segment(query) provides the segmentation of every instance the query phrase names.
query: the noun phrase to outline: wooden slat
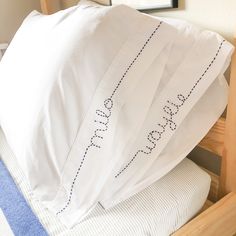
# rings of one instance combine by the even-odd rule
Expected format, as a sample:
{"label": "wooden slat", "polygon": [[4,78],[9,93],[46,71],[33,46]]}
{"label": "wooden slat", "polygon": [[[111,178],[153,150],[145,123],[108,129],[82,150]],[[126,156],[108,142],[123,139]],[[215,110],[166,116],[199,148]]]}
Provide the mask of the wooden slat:
{"label": "wooden slat", "polygon": [[[221,177],[220,181],[221,185],[221,194],[222,196],[232,191],[232,192],[236,192],[236,53],[233,54],[231,66],[230,85],[229,100],[227,110],[226,124],[225,133],[225,141],[222,161],[221,170]],[[236,37],[235,39],[235,46],[236,44]]]}
{"label": "wooden slat", "polygon": [[198,146],[216,154],[217,155],[222,156],[223,152],[224,145],[224,141],[225,123],[225,118],[220,118],[216,123],[211,129],[201,142],[200,142]]}
{"label": "wooden slat", "polygon": [[40,0],[41,8],[42,13],[47,15],[50,14],[51,10],[49,5],[48,0]]}
{"label": "wooden slat", "polygon": [[230,193],[225,197],[215,204],[202,213],[187,224],[173,234],[175,236],[188,236],[186,235],[193,236],[230,236],[234,235],[236,232],[236,193]]}
{"label": "wooden slat", "polygon": [[199,215],[206,210],[211,207],[214,203],[212,201],[208,200],[206,200],[206,201],[200,212],[197,214]]}
{"label": "wooden slat", "polygon": [[73,6],[77,4],[78,4],[78,0],[61,0],[62,9],[65,9]]}
{"label": "wooden slat", "polygon": [[208,197],[209,200],[214,203],[219,199],[220,177],[212,172],[202,167],[201,168],[210,175],[211,179],[211,184],[210,191]]}

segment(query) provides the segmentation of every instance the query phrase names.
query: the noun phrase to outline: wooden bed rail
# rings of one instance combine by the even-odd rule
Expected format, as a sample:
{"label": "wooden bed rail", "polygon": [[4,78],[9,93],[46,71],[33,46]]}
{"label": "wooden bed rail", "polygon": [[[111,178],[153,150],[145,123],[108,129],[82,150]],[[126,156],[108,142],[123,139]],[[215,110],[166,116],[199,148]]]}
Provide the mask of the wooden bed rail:
{"label": "wooden bed rail", "polygon": [[[221,198],[228,193],[232,192],[236,192],[236,51],[232,57],[230,79],[230,86],[228,103],[226,119],[222,118],[219,119],[209,132],[199,144],[199,146],[222,157],[221,167],[220,182],[220,189],[219,194]],[[236,45],[236,37],[234,40],[234,45]]]}
{"label": "wooden bed rail", "polygon": [[202,213],[187,224],[174,233],[173,236],[233,236],[236,231],[236,225],[235,221],[236,217],[236,193],[230,193],[225,197]]}
{"label": "wooden bed rail", "polygon": [[[199,146],[209,151],[214,153],[222,158],[221,166],[220,183],[220,189],[219,194],[221,198],[228,193],[232,192],[236,192],[236,51],[233,55],[231,65],[230,83],[230,87],[228,103],[226,119],[220,118],[204,138],[199,144]],[[234,39],[234,45],[236,45],[236,39]]]}
{"label": "wooden bed rail", "polygon": [[[236,53],[235,51],[232,58],[231,67],[230,84],[229,99],[228,103],[226,120],[225,129],[224,146],[222,158],[221,172],[220,181],[221,197],[230,192],[236,192]],[[234,44],[236,47],[236,38],[234,38]]]}

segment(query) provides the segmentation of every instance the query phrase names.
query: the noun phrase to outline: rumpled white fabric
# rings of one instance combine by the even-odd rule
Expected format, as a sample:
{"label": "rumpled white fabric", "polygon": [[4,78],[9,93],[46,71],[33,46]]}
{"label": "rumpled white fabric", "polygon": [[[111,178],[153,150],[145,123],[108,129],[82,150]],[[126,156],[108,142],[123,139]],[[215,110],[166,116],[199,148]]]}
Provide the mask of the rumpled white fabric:
{"label": "rumpled white fabric", "polygon": [[106,208],[111,207],[139,192],[166,174],[180,162],[204,136],[223,111],[227,100],[227,86],[223,73],[228,66],[233,47],[220,36],[214,33],[188,28],[180,29],[173,27],[161,20],[140,13],[126,6],[102,7],[85,3],[49,16],[44,16],[34,11],[28,16],[14,38],[0,65],[0,123],[10,145],[30,183],[35,195],[70,228],[83,219],[99,203]]}
{"label": "rumpled white fabric", "polygon": [[144,190],[127,200],[110,209],[105,210],[98,204],[95,209],[91,211],[83,221],[71,229],[66,228],[55,215],[47,209],[44,206],[35,196],[27,180],[18,163],[7,142],[1,129],[0,130],[0,157],[4,162],[18,187],[21,191],[29,205],[50,236],[108,236],[142,236],[146,235],[155,236],[166,236],[170,235],[196,215],[206,201],[210,186],[211,179],[209,175],[191,161],[186,158],[165,176]]}

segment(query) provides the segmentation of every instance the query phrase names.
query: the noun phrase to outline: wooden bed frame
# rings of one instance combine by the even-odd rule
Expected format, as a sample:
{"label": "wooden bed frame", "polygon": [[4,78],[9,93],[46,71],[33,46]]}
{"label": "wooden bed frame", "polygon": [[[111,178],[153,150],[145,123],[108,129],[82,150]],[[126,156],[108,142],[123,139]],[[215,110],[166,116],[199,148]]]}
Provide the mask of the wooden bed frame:
{"label": "wooden bed frame", "polygon": [[[236,235],[236,53],[233,54],[231,65],[229,101],[228,102],[226,118],[220,118],[200,143],[199,146],[221,157],[221,172],[219,176],[205,169],[211,176],[212,180],[211,188],[208,199],[201,212],[193,219],[173,234],[175,236],[184,235],[199,236],[229,236]],[[59,0],[40,0],[43,14],[51,14],[61,9],[60,2]],[[234,39],[234,45],[236,45],[236,36]]]}

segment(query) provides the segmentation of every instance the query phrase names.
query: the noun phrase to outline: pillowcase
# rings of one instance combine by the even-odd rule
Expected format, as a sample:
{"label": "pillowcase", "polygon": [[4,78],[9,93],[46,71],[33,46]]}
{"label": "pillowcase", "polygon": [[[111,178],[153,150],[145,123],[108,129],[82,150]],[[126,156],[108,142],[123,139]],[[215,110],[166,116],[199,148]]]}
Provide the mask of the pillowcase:
{"label": "pillowcase", "polygon": [[[102,7],[84,2],[76,6],[46,17],[34,11],[27,17],[15,36],[0,65],[0,124],[13,151],[32,188],[33,193],[69,227],[75,226],[99,201],[106,209],[113,206],[142,190],[166,174],[180,162],[203,137],[224,110],[227,98],[227,85],[222,75],[228,64],[232,50],[232,46],[215,33],[198,31],[193,27],[186,26],[179,30],[160,20],[144,15],[126,6]],[[142,157],[130,162],[132,152],[145,145],[147,137],[163,111],[164,98],[176,98],[176,93],[184,93],[192,86],[192,82],[200,78],[203,72],[207,79],[194,89],[195,93],[187,102],[177,121],[172,120],[173,116],[166,118],[167,134],[161,143],[162,149],[152,148],[151,158]],[[164,112],[171,116],[172,112],[166,107]],[[179,102],[184,102],[183,97],[178,96]],[[196,54],[196,50],[202,53]],[[96,128],[99,123],[100,128]],[[176,124],[176,129],[172,129]]]}
{"label": "pillowcase", "polygon": [[[228,92],[228,86],[223,74],[229,64],[233,48],[227,41],[227,45],[222,46],[225,41],[221,36],[216,33],[198,28],[186,22],[179,20],[154,17],[173,26],[177,31],[166,66],[152,104],[154,111],[149,113],[144,130],[138,133],[138,137],[136,142],[137,146],[133,150],[133,156],[123,155],[116,164],[110,179],[104,188],[100,203],[106,208],[112,207],[139,192],[160,178],[166,173],[175,167],[182,159],[188,155],[191,151],[202,139],[208,132],[222,114],[227,104]],[[191,109],[185,116],[181,122],[176,122],[174,117],[179,114],[182,106],[178,106],[178,99],[173,98],[179,94],[187,94],[184,99],[193,96],[200,92],[202,94]],[[199,81],[203,82],[202,79],[207,75],[213,79],[211,84],[201,86]],[[167,121],[170,132],[174,130],[167,139],[168,131],[162,127]],[[183,88],[190,82],[189,90],[180,93],[181,87]],[[209,47],[215,43],[215,49],[209,51]],[[200,84],[201,88],[198,92],[194,91]],[[184,114],[188,105],[181,110]],[[150,131],[144,131],[148,125]],[[166,100],[162,98],[166,92]],[[195,83],[190,79],[195,77]],[[170,85],[172,79],[175,85]],[[152,151],[159,148],[159,152]],[[180,82],[180,77],[185,78]],[[146,137],[146,143],[142,142]],[[197,50],[193,49],[198,46]],[[163,140],[159,142],[159,138]]]}
{"label": "pillowcase", "polygon": [[[44,200],[49,201],[54,198],[59,185],[61,172],[79,127],[98,83],[113,56],[116,52],[116,48],[106,47],[111,53],[101,61],[99,54],[105,53],[105,48],[99,48],[100,52],[95,55],[91,52],[97,50],[96,42],[101,35],[97,32],[97,38],[92,39],[88,42],[86,38],[96,30],[96,26],[105,13],[81,6],[76,6],[51,16],[45,16],[35,11],[26,18],[11,43],[0,64],[0,91],[1,95],[0,110],[0,124],[12,149],[31,184],[33,190]],[[89,24],[89,28],[81,27],[85,24]],[[38,183],[49,183],[44,186]],[[111,39],[107,38],[106,44]],[[94,20],[97,16],[98,20]]]}
{"label": "pillowcase", "polygon": [[[150,32],[145,29],[146,24],[152,29],[157,22],[148,18],[142,24],[143,17],[134,10],[122,6],[113,8],[112,13],[109,12],[110,8],[100,8],[93,6],[82,4],[46,17],[35,11],[26,18],[13,39],[0,65],[0,123],[9,144],[27,178],[36,197],[56,213],[59,207],[64,204],[64,199],[60,200],[60,191],[65,187],[61,184],[65,166],[70,155],[78,132],[85,117],[97,87],[112,63],[118,63],[117,55],[122,49],[123,57],[130,56],[141,47],[138,43],[131,51],[132,42],[137,40],[132,35],[139,35],[141,44]],[[126,17],[127,15],[134,24],[127,24]],[[87,204],[83,209],[83,213],[88,210]],[[66,224],[70,225],[75,222],[68,220]],[[87,198],[85,194],[80,196],[81,199]],[[138,32],[141,22],[142,30]],[[78,209],[72,207],[73,212]],[[95,191],[96,198],[99,192]],[[59,206],[54,205],[59,201]],[[123,62],[122,67],[127,66]],[[73,218],[70,211],[70,218]],[[66,219],[69,217],[61,216]]]}

